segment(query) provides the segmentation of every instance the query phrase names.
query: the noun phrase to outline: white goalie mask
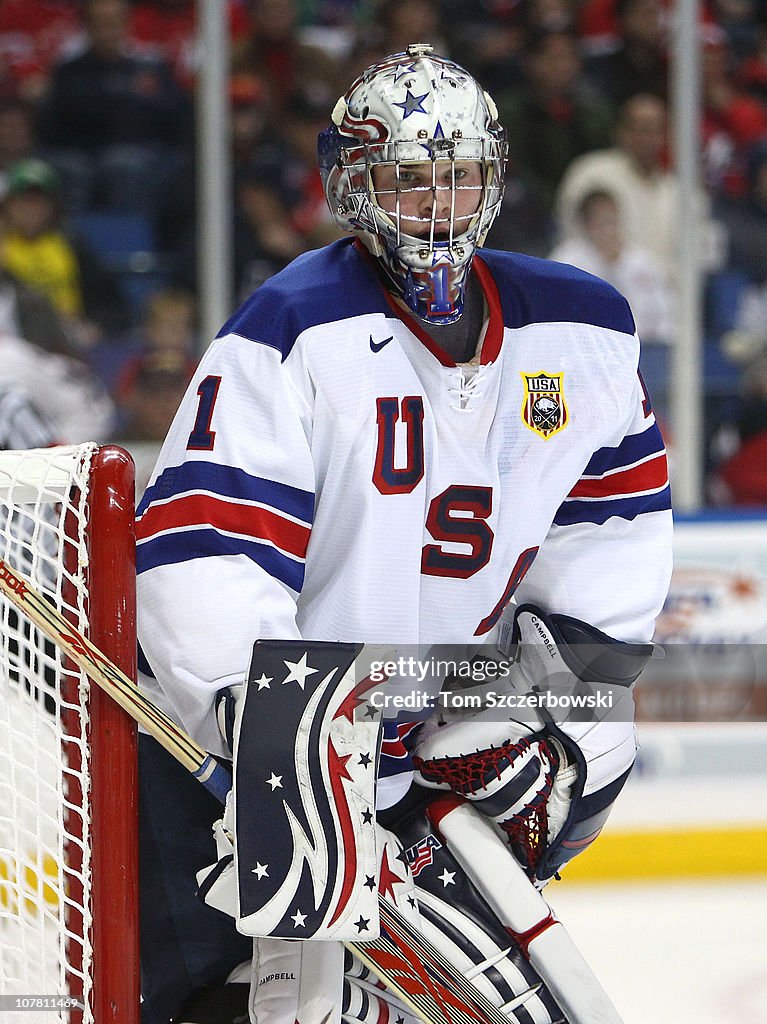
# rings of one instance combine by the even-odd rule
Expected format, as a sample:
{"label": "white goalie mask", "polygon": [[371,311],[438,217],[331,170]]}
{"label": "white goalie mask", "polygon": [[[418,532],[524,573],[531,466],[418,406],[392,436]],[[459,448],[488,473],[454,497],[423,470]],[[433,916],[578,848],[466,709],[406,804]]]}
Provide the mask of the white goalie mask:
{"label": "white goalie mask", "polygon": [[435,325],[456,322],[463,310],[465,285],[475,250],[482,244],[501,206],[506,152],[505,132],[498,123],[496,105],[467,71],[450,61],[432,54],[429,45],[413,43],[405,52],[394,55],[362,72],[332,112],[332,125],[318,136],[319,161],[326,197],[337,225],[357,234],[382,264],[397,293],[419,318]]}

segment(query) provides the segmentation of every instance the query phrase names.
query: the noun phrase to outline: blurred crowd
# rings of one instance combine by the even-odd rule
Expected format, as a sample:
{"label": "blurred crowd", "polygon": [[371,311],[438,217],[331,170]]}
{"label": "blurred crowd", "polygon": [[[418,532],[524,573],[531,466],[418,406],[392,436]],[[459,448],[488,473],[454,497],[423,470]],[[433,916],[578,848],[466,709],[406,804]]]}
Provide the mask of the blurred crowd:
{"label": "blurred crowd", "polygon": [[[300,253],[336,238],[316,167],[316,139],[339,95],[362,68],[419,40],[470,69],[493,95],[508,133],[510,153],[504,205],[486,244],[572,263],[615,284],[630,300],[643,343],[642,371],[672,447],[668,413],[671,354],[675,339],[676,180],[670,147],[668,71],[673,0],[228,0],[231,55],[229,86],[233,172],[232,207],[235,304]],[[195,83],[200,57],[194,0],[0,0],[0,393],[25,397],[18,348],[57,363],[63,383],[90,388],[93,439],[161,440],[207,339],[197,338],[195,293],[200,252],[196,241]],[[706,468],[710,503],[767,504],[767,0],[704,0],[699,27],[703,80],[702,159],[697,207],[701,230],[705,297]],[[80,440],[72,426],[48,408],[39,391],[27,394],[56,440]]]}

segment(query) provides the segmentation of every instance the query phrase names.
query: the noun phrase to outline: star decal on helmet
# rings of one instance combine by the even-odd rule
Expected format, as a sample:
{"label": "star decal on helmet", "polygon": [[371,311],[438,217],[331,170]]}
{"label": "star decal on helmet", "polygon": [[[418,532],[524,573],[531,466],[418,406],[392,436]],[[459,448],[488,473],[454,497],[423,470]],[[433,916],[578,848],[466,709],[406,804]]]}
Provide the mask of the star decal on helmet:
{"label": "star decal on helmet", "polygon": [[406,276],[403,297],[408,305],[413,309],[417,308],[417,305],[422,295],[428,291],[428,287],[417,282],[412,272],[413,271],[409,271]]}
{"label": "star decal on helmet", "polygon": [[409,117],[412,113],[420,113],[427,114],[428,112],[422,107],[422,102],[430,94],[426,93],[419,96],[414,96],[407,88],[405,100],[400,103],[392,104],[403,109],[403,121]]}
{"label": "star decal on helmet", "polygon": [[432,262],[432,266],[445,263],[456,264],[456,257],[448,244],[440,245],[433,251]]}
{"label": "star decal on helmet", "polygon": [[441,73],[441,80],[446,81],[457,86],[459,84],[467,80],[453,71],[452,75],[447,69],[443,69]]}
{"label": "star decal on helmet", "polygon": [[446,139],[445,133],[440,121],[437,121],[432,138],[425,142],[419,143],[422,147],[431,158],[435,156],[441,148],[440,146],[435,146],[434,143]]}
{"label": "star decal on helmet", "polygon": [[388,74],[393,76],[394,82],[395,84],[402,78],[409,74],[413,74],[415,71],[415,63],[406,64],[398,63],[395,66]]}

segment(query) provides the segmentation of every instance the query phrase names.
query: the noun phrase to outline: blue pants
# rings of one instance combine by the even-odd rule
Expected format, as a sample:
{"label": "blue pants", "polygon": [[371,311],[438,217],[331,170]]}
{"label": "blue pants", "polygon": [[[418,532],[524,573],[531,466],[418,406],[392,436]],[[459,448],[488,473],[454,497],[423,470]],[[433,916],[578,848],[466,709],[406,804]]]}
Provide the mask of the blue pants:
{"label": "blue pants", "polygon": [[222,814],[222,805],[150,736],[139,735],[140,936],[141,942],[142,1024],[167,1024],[193,992],[207,984],[221,983],[235,966],[252,957],[252,940],[237,933],[232,919],[202,903],[196,896],[196,871],[216,860],[211,826]]}

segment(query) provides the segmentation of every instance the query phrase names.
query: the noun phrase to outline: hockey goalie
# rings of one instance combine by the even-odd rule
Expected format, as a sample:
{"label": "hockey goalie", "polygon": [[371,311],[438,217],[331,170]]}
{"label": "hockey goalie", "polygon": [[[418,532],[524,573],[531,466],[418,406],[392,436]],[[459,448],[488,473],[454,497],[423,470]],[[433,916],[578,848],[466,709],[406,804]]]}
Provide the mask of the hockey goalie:
{"label": "hockey goalie", "polygon": [[[619,1017],[545,906],[543,887],[596,839],[635,762],[632,686],[652,652],[651,636],[670,578],[671,512],[665,449],[638,367],[639,344],[628,302],[608,284],[568,266],[482,247],[503,200],[505,141],[493,101],[465,69],[417,43],[364,71],[337,104],[319,141],[320,168],[331,214],[346,237],[301,257],[263,285],[234,313],[205,354],[169,432],[136,518],[141,686],[206,749],[233,762],[234,788],[197,881],[204,904],[175,917],[181,898],[146,900],[146,934],[160,915],[180,948],[156,957],[149,942],[142,952],[144,1023],[223,1024],[221,1001],[206,1016],[180,1010],[191,990],[222,973],[231,936],[254,941],[246,972],[252,1024],[368,1024],[391,1021],[617,1024]],[[190,862],[191,832],[182,842],[165,831],[155,844],[154,874]],[[185,801],[159,785],[143,810],[151,832]],[[365,668],[373,649],[388,667],[379,686]],[[184,963],[185,979],[168,997],[170,961]],[[221,937],[193,949],[191,932]]]}

